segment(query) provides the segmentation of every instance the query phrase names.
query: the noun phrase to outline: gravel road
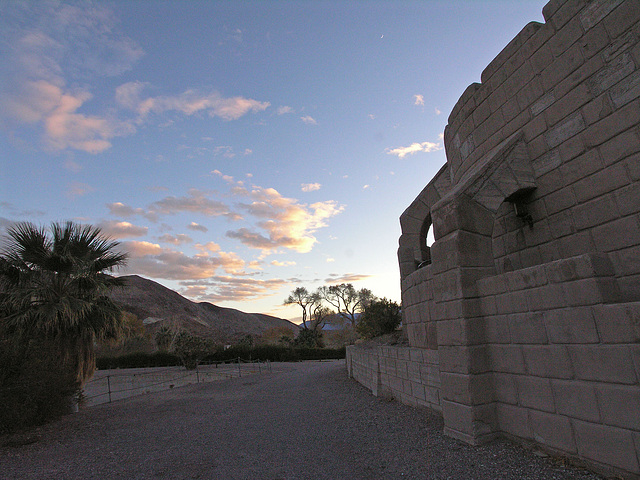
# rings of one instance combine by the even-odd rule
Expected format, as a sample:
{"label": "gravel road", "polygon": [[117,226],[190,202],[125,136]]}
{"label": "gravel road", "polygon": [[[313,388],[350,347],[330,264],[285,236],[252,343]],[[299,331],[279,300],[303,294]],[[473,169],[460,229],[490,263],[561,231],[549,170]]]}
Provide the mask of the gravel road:
{"label": "gravel road", "polygon": [[472,447],[442,435],[442,420],[424,411],[375,397],[346,375],[344,361],[274,364],[272,373],[188,386],[131,398],[85,409],[51,424],[18,436],[0,438],[0,479],[38,479],[222,479],[272,480],[317,479],[347,480],[370,479],[599,479],[597,475],[544,458],[502,440],[480,447]]}

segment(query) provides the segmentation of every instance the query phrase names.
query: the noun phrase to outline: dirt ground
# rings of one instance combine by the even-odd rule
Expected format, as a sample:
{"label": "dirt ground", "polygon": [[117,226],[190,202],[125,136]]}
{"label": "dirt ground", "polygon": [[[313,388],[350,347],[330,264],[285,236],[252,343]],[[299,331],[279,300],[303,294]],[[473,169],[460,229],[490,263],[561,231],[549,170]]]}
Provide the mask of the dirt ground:
{"label": "dirt ground", "polygon": [[479,447],[472,447],[442,435],[442,420],[426,411],[375,397],[346,375],[344,361],[275,364],[272,373],[192,385],[130,398],[88,408],[48,425],[19,435],[0,437],[0,478],[9,480],[120,479],[239,479],[253,480],[340,479],[356,480],[363,479],[594,479],[602,477],[502,441]]}

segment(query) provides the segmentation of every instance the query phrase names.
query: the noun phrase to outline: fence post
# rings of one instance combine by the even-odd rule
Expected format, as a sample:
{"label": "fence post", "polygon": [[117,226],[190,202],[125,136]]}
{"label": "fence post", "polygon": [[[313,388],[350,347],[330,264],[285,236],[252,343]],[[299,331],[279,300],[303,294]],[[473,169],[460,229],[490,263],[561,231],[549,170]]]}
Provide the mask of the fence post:
{"label": "fence post", "polygon": [[197,383],[200,383],[199,376],[199,371],[197,366],[196,368],[196,373],[197,379]]}
{"label": "fence post", "polygon": [[108,375],[107,378],[108,385],[108,389],[109,403],[113,402],[112,401],[111,394],[110,379],[110,375]]}
{"label": "fence post", "polygon": [[241,370],[240,361],[240,357],[238,357],[238,365],[239,377],[241,377]]}

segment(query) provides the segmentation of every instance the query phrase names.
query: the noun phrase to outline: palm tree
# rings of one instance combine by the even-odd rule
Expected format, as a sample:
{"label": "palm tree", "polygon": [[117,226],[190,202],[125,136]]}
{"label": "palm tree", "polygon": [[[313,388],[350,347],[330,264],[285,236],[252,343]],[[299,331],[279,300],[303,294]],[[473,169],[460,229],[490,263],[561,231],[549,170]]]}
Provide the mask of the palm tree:
{"label": "palm tree", "polygon": [[59,353],[59,360],[76,375],[77,382],[81,385],[95,372],[94,343],[98,340],[114,338],[118,336],[122,321],[122,312],[106,295],[107,291],[123,284],[121,280],[104,274],[125,265],[127,255],[116,251],[119,244],[103,235],[99,228],[68,222],[61,224],[53,223],[49,231],[25,221],[9,228],[0,252],[0,332],[11,337],[17,342],[27,346],[32,339],[45,343]]}

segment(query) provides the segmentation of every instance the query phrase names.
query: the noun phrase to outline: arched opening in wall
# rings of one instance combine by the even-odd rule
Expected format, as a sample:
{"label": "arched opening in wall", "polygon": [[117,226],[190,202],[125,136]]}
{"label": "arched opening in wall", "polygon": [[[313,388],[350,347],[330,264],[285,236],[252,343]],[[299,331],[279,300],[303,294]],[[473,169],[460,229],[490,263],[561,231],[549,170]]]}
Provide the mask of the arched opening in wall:
{"label": "arched opening in wall", "polygon": [[[500,274],[544,263],[542,243],[548,237],[545,233],[549,228],[548,222],[539,209],[539,202],[530,190],[521,195],[518,204],[511,199],[506,199],[497,210],[495,215],[492,236],[492,247],[496,272]],[[544,247],[545,252],[549,249]]]}
{"label": "arched opening in wall", "polygon": [[420,235],[420,247],[421,257],[418,263],[418,268],[431,264],[431,257],[430,248],[434,241],[433,228],[432,224],[431,215],[428,215],[424,221],[421,228]]}

